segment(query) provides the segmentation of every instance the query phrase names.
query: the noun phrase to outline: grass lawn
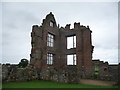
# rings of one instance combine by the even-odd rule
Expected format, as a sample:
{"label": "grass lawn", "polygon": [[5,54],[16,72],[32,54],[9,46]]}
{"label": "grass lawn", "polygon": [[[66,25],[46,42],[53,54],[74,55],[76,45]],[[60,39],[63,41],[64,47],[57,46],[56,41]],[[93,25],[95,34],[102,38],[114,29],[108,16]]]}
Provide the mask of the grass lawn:
{"label": "grass lawn", "polygon": [[2,88],[117,88],[117,86],[112,87],[102,86],[91,85],[77,84],[72,84],[64,83],[60,83],[49,81],[29,81],[27,82],[10,82],[4,83],[2,84]]}

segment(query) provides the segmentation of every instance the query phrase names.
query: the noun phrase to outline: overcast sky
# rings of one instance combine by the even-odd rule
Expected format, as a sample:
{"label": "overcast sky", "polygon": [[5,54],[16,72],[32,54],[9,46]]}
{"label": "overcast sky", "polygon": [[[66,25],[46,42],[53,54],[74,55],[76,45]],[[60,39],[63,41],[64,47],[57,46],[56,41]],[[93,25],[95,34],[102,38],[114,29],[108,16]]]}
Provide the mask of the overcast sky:
{"label": "overcast sky", "polygon": [[[2,63],[19,63],[22,58],[30,59],[31,47],[31,36],[30,34],[32,30],[32,26],[38,24],[36,25],[41,25],[42,21],[45,17],[45,16],[51,12],[53,13],[57,22],[57,24],[59,24],[64,27],[67,24],[71,24],[71,29],[73,26],[74,22],[80,22],[81,25],[89,26],[92,31],[92,42],[95,47],[94,50],[93,55],[93,59],[99,59],[102,61],[107,61],[111,64],[119,63],[118,62],[118,3],[116,2],[102,2],[104,3],[96,2],[73,2],[75,3],[65,2],[61,3],[49,2],[44,3],[40,2],[21,2],[23,3],[18,2],[16,3],[12,2],[8,3],[9,2],[5,2],[1,4],[0,3],[0,8],[2,4],[2,8],[2,19],[2,43],[2,54]],[[0,32],[1,34],[1,29]]]}

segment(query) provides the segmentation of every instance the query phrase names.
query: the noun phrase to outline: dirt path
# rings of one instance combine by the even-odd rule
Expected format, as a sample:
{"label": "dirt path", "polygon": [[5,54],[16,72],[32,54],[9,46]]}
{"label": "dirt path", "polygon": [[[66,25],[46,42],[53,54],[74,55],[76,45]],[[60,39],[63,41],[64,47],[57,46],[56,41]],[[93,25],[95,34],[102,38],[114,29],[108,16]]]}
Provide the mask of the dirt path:
{"label": "dirt path", "polygon": [[112,86],[116,83],[112,81],[107,81],[95,80],[83,79],[82,80],[81,78],[80,83],[83,84],[95,85],[104,86]]}

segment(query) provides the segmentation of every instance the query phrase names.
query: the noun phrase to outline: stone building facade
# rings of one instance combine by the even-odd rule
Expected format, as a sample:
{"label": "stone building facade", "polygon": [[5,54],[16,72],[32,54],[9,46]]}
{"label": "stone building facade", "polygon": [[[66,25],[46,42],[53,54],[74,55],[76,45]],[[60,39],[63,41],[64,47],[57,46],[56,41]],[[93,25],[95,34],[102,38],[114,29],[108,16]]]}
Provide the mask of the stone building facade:
{"label": "stone building facade", "polygon": [[[66,67],[67,65],[68,60],[68,55],[73,55],[73,58],[76,60],[73,60],[73,64],[71,65],[75,65],[78,68],[84,67],[88,71],[92,69],[92,56],[93,48],[91,40],[91,35],[92,31],[90,30],[88,26],[86,27],[82,25],[79,24],[81,23],[74,23],[74,28],[72,29],[70,29],[70,24],[67,24],[64,29],[62,26],[60,29],[58,25],[57,27],[56,21],[53,14],[50,12],[51,13],[47,15],[45,19],[43,19],[43,22],[41,26],[35,25],[33,26],[31,35],[32,39],[31,44],[32,44],[31,57],[30,61],[33,66],[41,69],[45,67],[43,66],[52,66],[56,69],[61,69]],[[73,37],[73,39],[77,42],[73,42],[73,47],[67,49],[67,38],[69,37]],[[49,62],[48,58],[51,58],[51,63]]]}
{"label": "stone building facade", "polygon": [[[90,30],[89,26],[85,27],[87,26],[80,25],[80,23],[74,23],[74,28],[72,29],[70,28],[70,24],[67,24],[64,29],[63,27],[60,28],[56,23],[56,21],[53,14],[50,12],[51,13],[47,15],[45,19],[43,19],[43,22],[41,26],[35,25],[32,28],[31,36],[32,38],[31,43],[32,47],[30,56],[31,56],[30,60],[30,64],[40,72],[40,71],[46,67],[52,67],[59,72],[61,70],[67,70],[66,72],[70,70],[67,68],[74,67],[70,74],[75,71],[77,70],[79,71],[83,69],[88,73],[87,75],[91,73],[92,69],[92,56],[93,48],[91,40],[91,35],[92,31]],[[69,42],[73,43],[72,44],[72,46],[69,45]],[[75,73],[74,76],[77,76],[78,72]],[[71,38],[71,41],[67,40]]]}

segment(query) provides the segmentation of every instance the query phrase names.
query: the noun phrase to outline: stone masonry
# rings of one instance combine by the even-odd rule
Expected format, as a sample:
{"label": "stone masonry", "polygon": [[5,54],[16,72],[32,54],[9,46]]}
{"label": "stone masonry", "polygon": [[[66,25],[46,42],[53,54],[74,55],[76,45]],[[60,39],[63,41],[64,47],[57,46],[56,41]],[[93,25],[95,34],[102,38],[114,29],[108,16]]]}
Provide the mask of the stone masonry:
{"label": "stone masonry", "polygon": [[[74,69],[70,68],[74,66],[76,68],[76,74],[73,75],[73,77],[76,77],[77,80],[77,76],[78,72],[77,71],[80,71],[81,69],[85,69],[83,70],[86,71],[87,74],[90,74],[92,69],[92,56],[93,48],[91,40],[91,35],[92,31],[90,30],[89,26],[85,27],[87,26],[80,25],[80,23],[74,23],[74,28],[72,29],[70,29],[70,24],[67,24],[64,29],[63,27],[59,28],[59,24],[57,27],[56,21],[53,14],[50,12],[51,13],[47,15],[45,19],[43,19],[43,22],[41,26],[35,25],[32,28],[31,36],[32,38],[31,43],[32,47],[30,56],[31,56],[30,60],[30,64],[38,70],[39,72],[46,67],[53,67],[56,71],[67,70],[69,72],[69,76],[71,76]],[[67,49],[67,37],[71,37],[69,36],[76,36],[76,47],[74,48]],[[76,54],[76,65],[70,66],[72,65],[67,65],[67,55],[73,55],[71,54]],[[47,46],[47,42],[48,34],[52,34],[54,37],[53,47],[51,47]],[[52,65],[47,64],[47,55],[48,53],[52,53],[53,54],[53,58]],[[70,70],[68,69],[69,67],[70,69]],[[71,72],[69,71],[71,70]]]}
{"label": "stone masonry", "polygon": [[[89,28],[82,25],[79,24],[81,23],[74,23],[74,28],[72,29],[70,29],[70,24],[68,24],[64,27],[66,28],[59,28],[56,24],[56,22],[53,14],[51,13],[47,15],[45,19],[43,19],[43,22],[41,26],[35,25],[33,26],[31,35],[32,39],[31,43],[32,45],[31,55],[31,59],[30,61],[32,66],[33,64],[36,68],[40,68],[40,69],[46,66],[47,66],[47,53],[49,52],[54,54],[54,58],[53,63],[54,61],[53,65],[55,69],[60,69],[66,67],[67,63],[67,59],[66,55],[72,54],[76,54],[77,59],[77,63],[76,67],[80,68],[83,67],[87,70],[91,70],[92,68],[92,55],[93,47],[91,41],[91,32],[92,32]],[[72,35],[76,35],[76,48],[67,49],[67,39],[66,37],[70,36],[74,36]],[[54,47],[48,47],[47,44],[47,37],[48,33],[50,33],[54,35],[55,37],[54,43]],[[51,27],[49,23],[52,21],[54,23],[53,27]]]}

